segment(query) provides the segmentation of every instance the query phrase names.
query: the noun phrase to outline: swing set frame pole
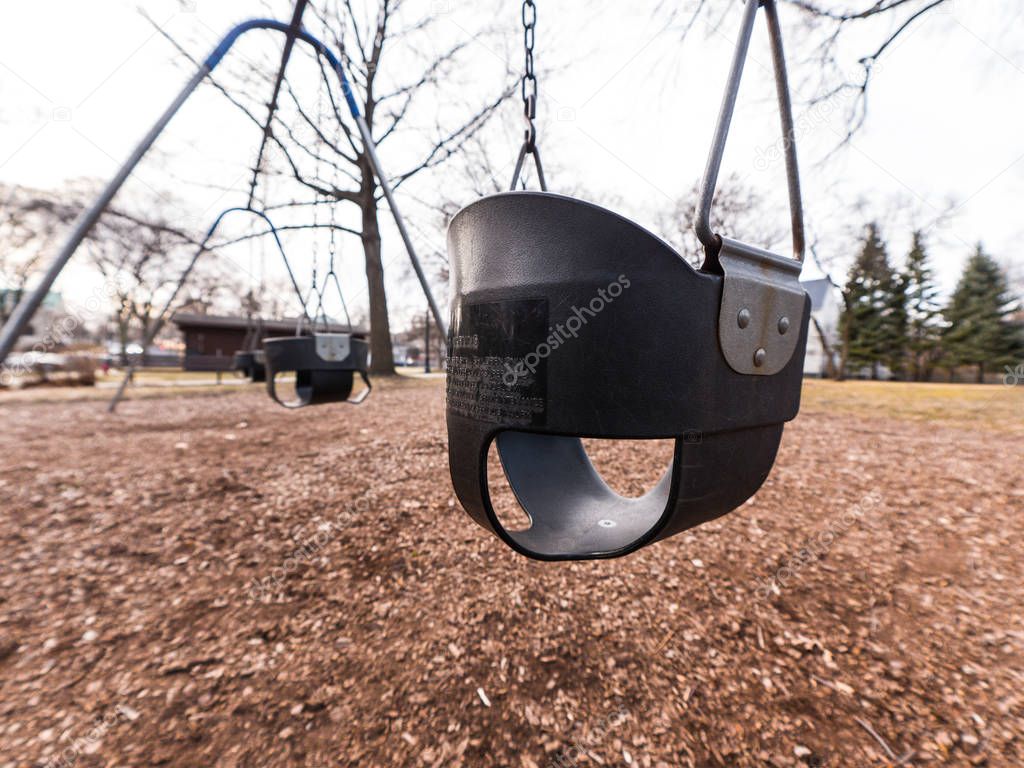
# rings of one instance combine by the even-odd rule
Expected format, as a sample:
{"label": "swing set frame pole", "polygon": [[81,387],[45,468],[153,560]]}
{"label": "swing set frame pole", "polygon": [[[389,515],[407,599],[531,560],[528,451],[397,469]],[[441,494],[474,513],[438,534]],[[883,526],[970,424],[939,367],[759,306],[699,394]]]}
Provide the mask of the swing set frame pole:
{"label": "swing set frame pole", "polygon": [[350,102],[350,108],[357,123],[366,153],[392,213],[395,224],[402,239],[441,336],[447,344],[448,327],[434,297],[403,218],[394,199],[392,188],[382,168],[369,127],[362,115],[355,109],[354,104]]}
{"label": "swing set frame pole", "polygon": [[[0,365],[4,362],[36,312],[52,288],[55,281],[127,179],[192,93],[219,63],[239,37],[254,29],[273,29],[287,33],[292,29],[289,24],[269,19],[255,19],[237,25],[223,38],[132,152],[90,207],[81,214],[64,244],[37,285],[19,303],[0,332]],[[322,43],[305,33],[304,38],[329,58],[337,61]],[[296,37],[304,37],[300,29],[293,32]]]}
{"label": "swing set frame pole", "polygon": [[[280,90],[296,37],[301,28],[301,19],[309,0],[297,0],[287,34],[280,66],[275,79],[275,84],[268,106],[268,115],[263,128],[261,141],[250,185],[246,209],[252,209],[259,172],[270,131],[270,126],[277,108]],[[167,315],[201,255],[207,250],[207,244],[223,218],[232,208],[219,215],[209,230],[180,277],[178,282],[153,326],[143,339],[143,360],[147,350],[166,323]],[[132,381],[137,367],[135,363],[129,362],[128,368],[117,390],[108,405],[107,412],[114,413],[124,395],[128,385]],[[298,293],[298,287],[286,259],[290,278]],[[218,372],[218,385],[220,382],[220,372]]]}
{"label": "swing set frame pole", "polygon": [[141,141],[91,206],[80,215],[62,248],[54,258],[40,282],[20,301],[0,332],[0,365],[4,362],[36,312],[47,296],[57,278],[136,166],[184,103],[217,63],[208,59],[193,76],[171,104]]}
{"label": "swing set frame pole", "polygon": [[435,311],[436,307],[401,217],[394,205],[390,187],[381,171],[369,131],[359,114],[358,105],[340,60],[325,44],[302,28],[287,22],[261,18],[246,21],[232,28],[218,44],[135,148],[89,208],[80,215],[63,246],[54,258],[38,284],[22,298],[0,332],[0,365],[4,362],[72,256],[87,236],[122,186],[173,118],[203,80],[215,69],[238,39],[247,32],[257,29],[278,31],[309,44],[326,59],[338,77],[350,111],[360,126],[360,130],[387,197],[417,273]]}

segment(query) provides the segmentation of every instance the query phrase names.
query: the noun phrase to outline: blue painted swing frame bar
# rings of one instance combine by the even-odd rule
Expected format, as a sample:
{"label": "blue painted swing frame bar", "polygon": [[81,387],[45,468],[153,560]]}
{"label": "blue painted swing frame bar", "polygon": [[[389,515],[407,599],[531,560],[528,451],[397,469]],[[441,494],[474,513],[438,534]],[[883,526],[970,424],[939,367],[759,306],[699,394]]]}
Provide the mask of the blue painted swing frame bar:
{"label": "blue painted swing frame bar", "polygon": [[325,44],[300,27],[296,32],[289,23],[271,19],[252,19],[235,26],[217,45],[174,100],[139,143],[125,162],[89,208],[77,220],[67,240],[52,262],[38,285],[20,301],[0,333],[0,365],[5,360],[63,269],[134,169],[185,102],[199,85],[222,60],[240,36],[254,29],[267,29],[290,34],[310,45],[325,58],[337,75],[350,113],[356,123],[375,174],[388,203],[442,338],[447,338],[447,327],[424,274],[403,219],[395,203],[391,187],[381,167],[369,127],[363,117],[341,61]]}

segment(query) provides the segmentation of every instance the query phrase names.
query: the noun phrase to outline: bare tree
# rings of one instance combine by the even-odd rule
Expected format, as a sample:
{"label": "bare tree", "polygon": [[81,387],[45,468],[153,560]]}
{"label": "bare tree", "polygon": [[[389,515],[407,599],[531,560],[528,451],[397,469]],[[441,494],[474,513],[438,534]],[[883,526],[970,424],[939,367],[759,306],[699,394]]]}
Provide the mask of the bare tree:
{"label": "bare tree", "polygon": [[[845,146],[863,126],[867,117],[871,86],[883,57],[924,18],[953,10],[955,0],[792,0],[780,0],[798,11],[804,23],[801,29],[788,33],[789,53],[800,52],[809,54],[807,59],[793,58],[794,80],[806,94],[808,106],[841,104],[847,129],[838,146]],[[682,4],[663,2],[659,8],[680,37],[686,37],[700,19],[707,19],[714,29],[724,23],[736,6],[727,0],[691,0]],[[1019,13],[1019,4],[1004,0],[1008,18],[1013,10]]]}
{"label": "bare tree", "polygon": [[[846,145],[863,126],[868,114],[869,93],[873,75],[884,53],[919,20],[940,8],[950,8],[954,0],[862,0],[837,4],[818,0],[786,0],[789,4],[800,10],[808,22],[805,34],[814,40],[815,53],[806,70],[815,73],[814,94],[809,100],[812,105],[830,102],[842,97],[849,97],[845,111],[847,130],[839,145]],[[855,29],[864,29],[868,42],[858,54],[854,66],[846,66],[838,52],[847,34]]]}
{"label": "bare tree", "polygon": [[197,267],[195,272],[190,276],[184,290],[184,297],[174,311],[214,314],[240,311],[249,316],[259,315],[259,290],[252,287],[246,287],[244,279],[232,270],[225,268],[220,260],[207,262],[205,269]]}
{"label": "bare tree", "polygon": [[[272,208],[307,212],[306,228],[326,228],[358,236],[362,247],[369,300],[373,373],[394,374],[378,206],[383,197],[364,146],[350,120],[343,113],[344,97],[322,61],[296,46],[288,69],[281,78],[280,103],[254,103],[249,93],[274,94],[281,57],[233,64],[234,69],[211,80],[213,85],[260,130],[268,147],[253,160],[253,179],[259,174],[277,180],[291,178],[313,195],[313,201],[290,199]],[[389,180],[396,189],[417,175],[443,164],[474,138],[517,87],[516,77],[508,71],[492,87],[492,95],[476,104],[458,104],[455,87],[445,88],[446,107],[444,120],[428,128],[414,119],[422,104],[438,93],[462,63],[472,41],[461,33],[452,43],[438,47],[444,14],[436,10],[417,18],[403,0],[345,0],[337,3],[310,2],[303,24],[341,51],[365,119],[379,147],[399,136],[405,156],[418,146],[418,159]],[[336,204],[349,204],[358,210],[358,226],[347,227],[321,211],[319,220],[309,224],[309,211]],[[309,104],[308,91],[311,70],[323,89],[315,105]],[[297,67],[304,67],[307,79],[299,81]],[[183,54],[185,47],[172,40]]]}
{"label": "bare tree", "polygon": [[74,215],[57,204],[55,195],[43,190],[0,185],[0,196],[3,200],[3,205],[0,209],[0,287],[4,290],[0,302],[0,326],[7,320],[25,291],[29,279],[37,271],[41,259],[47,254],[58,235]]}
{"label": "bare tree", "polygon": [[114,320],[117,328],[123,361],[127,361],[127,346],[131,339],[133,326],[137,326],[139,338],[146,339],[162,306],[160,300],[180,278],[187,256],[186,251],[194,247],[195,238],[167,224],[155,213],[147,224],[142,224],[133,215],[110,212],[103,217],[85,244],[90,259],[104,279],[106,292],[114,302]]}
{"label": "bare tree", "polygon": [[[186,253],[198,245],[198,236],[176,223],[182,207],[165,193],[137,194],[120,202],[122,207],[108,209],[82,245],[103,279],[103,297],[112,304],[113,319],[124,358],[128,344],[136,334],[142,339],[157,320],[158,301],[179,278],[184,265]],[[57,190],[3,188],[4,205],[0,214],[0,283],[8,291],[0,302],[0,320],[6,321],[24,292],[28,281],[96,192],[97,183],[92,180],[76,180]],[[208,262],[198,273],[200,278],[216,269],[216,262]],[[209,282],[224,287],[226,279],[222,276]]]}
{"label": "bare tree", "polygon": [[[789,232],[787,225],[788,216],[781,214],[773,216],[759,191],[743,184],[737,175],[731,175],[718,183],[711,211],[711,225],[713,230],[743,241],[771,250],[781,247]],[[699,197],[699,185],[695,185],[680,197],[670,209],[658,216],[659,231],[694,267],[699,266],[704,260],[705,251],[692,226],[693,216]]]}

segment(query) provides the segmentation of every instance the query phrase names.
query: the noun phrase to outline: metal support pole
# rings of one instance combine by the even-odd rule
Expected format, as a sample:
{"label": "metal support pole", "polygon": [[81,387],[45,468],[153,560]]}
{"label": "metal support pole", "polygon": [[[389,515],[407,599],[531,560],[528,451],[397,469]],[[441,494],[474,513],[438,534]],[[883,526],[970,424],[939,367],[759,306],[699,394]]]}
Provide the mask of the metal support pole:
{"label": "metal support pole", "polygon": [[268,138],[272,135],[271,123],[277,108],[279,95],[296,37],[301,28],[301,19],[309,0],[297,0],[294,9],[285,43],[283,49],[281,62],[277,73],[271,97],[268,103],[268,112],[266,121],[263,127],[263,133],[251,179],[247,206],[251,207],[253,203],[260,170]]}
{"label": "metal support pole", "polygon": [[[301,28],[297,31],[287,23],[271,19],[253,19],[237,25],[224,37],[141,141],[89,209],[79,217],[60,252],[56,255],[40,282],[29,294],[23,297],[0,332],[0,365],[5,360],[65,266],[126,180],[184,103],[207,75],[217,66],[240,36],[254,29],[267,29],[282,32],[311,45],[328,60],[340,79],[344,93],[355,116],[359,113],[350,87],[339,60],[326,45]],[[410,249],[410,257],[417,264],[415,256]]]}
{"label": "metal support pole", "polygon": [[803,262],[805,242],[801,194],[796,149],[796,140],[782,38],[775,0],[746,0],[744,14],[705,170],[699,187],[698,202],[693,221],[694,231],[707,252],[717,252],[720,242],[711,227],[710,216],[716,185],[719,174],[758,8],[764,6],[773,61],[773,67],[784,146],[784,152],[791,219],[794,260]]}
{"label": "metal support pole", "polygon": [[67,240],[36,287],[20,301],[0,333],[0,364],[5,360],[35,313],[48,294],[58,276],[128,177],[176,113],[212,68],[208,59],[194,75],[138,145],[92,205],[77,220]]}
{"label": "metal support pole", "polygon": [[756,15],[759,5],[759,0],[746,0],[744,15],[733,58],[716,126],[712,145],[699,189],[699,199],[694,221],[695,233],[705,248],[717,248],[717,240],[710,224],[710,215],[716,184],[719,174],[740,85],[742,74],[748,51]]}
{"label": "metal support pole", "polygon": [[[382,168],[370,130],[363,116],[357,110],[352,114],[357,123],[364,146],[374,172],[387,200],[395,222],[406,248],[416,274],[442,338],[447,339],[447,326],[440,311],[419,260],[404,221],[395,202],[389,181]],[[349,102],[350,110],[354,109],[354,103],[350,98]]]}
{"label": "metal support pole", "polygon": [[796,138],[791,99],[781,31],[777,8],[774,2],[766,3],[764,7],[773,57],[773,63],[782,132],[784,138],[785,158],[791,219],[793,254],[796,260],[802,262],[806,248],[802,200],[796,148]]}

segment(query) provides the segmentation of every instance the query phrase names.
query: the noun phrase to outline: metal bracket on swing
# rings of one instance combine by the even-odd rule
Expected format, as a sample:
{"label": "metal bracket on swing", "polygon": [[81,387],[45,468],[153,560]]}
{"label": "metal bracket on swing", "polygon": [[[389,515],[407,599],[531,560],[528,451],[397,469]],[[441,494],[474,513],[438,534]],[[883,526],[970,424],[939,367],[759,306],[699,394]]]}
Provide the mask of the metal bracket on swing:
{"label": "metal bracket on swing", "polygon": [[524,119],[526,123],[526,128],[524,134],[524,140],[516,161],[509,190],[514,192],[521,176],[527,154],[533,156],[539,186],[542,191],[548,191],[539,150],[536,141],[536,127],[533,121],[536,116],[536,94],[532,94],[524,99]]}
{"label": "metal bracket on swing", "polygon": [[316,354],[322,359],[328,361],[342,361],[349,357],[351,349],[351,334],[345,333],[327,333],[322,332],[314,334]]}
{"label": "metal bracket on swing", "polygon": [[[778,373],[788,364],[798,344],[804,320],[806,295],[799,282],[804,250],[804,231],[792,112],[782,41],[775,0],[747,0],[744,18],[700,191],[694,225],[697,236],[705,247],[706,257],[702,270],[723,275],[723,283],[718,328],[721,350],[730,367],[739,373],[753,375],[770,375]],[[711,206],[758,6],[764,7],[772,51],[773,64],[783,137],[793,243],[793,258],[786,258],[747,244],[715,234],[710,225]]]}

